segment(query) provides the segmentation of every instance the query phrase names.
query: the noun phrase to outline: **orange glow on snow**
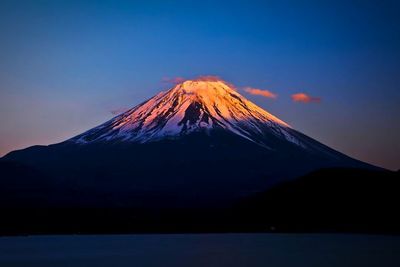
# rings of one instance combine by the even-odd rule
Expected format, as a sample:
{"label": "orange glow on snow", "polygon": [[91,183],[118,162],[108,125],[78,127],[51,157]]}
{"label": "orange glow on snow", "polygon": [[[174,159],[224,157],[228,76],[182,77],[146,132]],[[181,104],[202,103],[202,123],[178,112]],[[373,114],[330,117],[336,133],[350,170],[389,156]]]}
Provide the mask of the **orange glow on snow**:
{"label": "orange glow on snow", "polygon": [[271,121],[289,127],[289,125],[248,100],[242,96],[228,83],[216,76],[203,76],[192,80],[188,80],[176,86],[173,90],[182,90],[187,94],[189,94],[188,99],[196,99],[203,103],[209,110],[213,117],[230,120],[233,119],[232,114],[235,114],[235,118],[238,118],[242,120],[246,120],[249,118],[256,117],[262,121]]}
{"label": "orange glow on snow", "polygon": [[[103,131],[106,126],[108,131],[102,133],[97,140],[110,140],[114,138],[136,141],[143,143],[152,140],[189,133],[200,130],[224,129],[235,134],[257,143],[253,137],[263,133],[266,126],[276,134],[294,142],[288,131],[289,125],[250,101],[237,92],[230,84],[215,76],[203,76],[192,80],[186,80],[174,86],[169,90],[161,92],[143,103],[121,114],[97,128],[92,129],[89,133],[99,130]],[[85,133],[77,138],[77,142],[86,142]],[[185,119],[191,116],[197,121]],[[164,122],[160,125],[160,118]],[[194,112],[194,116],[189,115]]]}

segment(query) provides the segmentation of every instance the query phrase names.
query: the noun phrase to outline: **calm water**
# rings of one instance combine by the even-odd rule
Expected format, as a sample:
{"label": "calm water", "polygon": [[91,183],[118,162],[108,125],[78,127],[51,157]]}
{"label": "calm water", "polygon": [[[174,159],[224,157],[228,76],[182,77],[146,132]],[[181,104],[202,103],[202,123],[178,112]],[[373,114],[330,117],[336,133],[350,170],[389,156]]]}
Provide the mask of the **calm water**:
{"label": "calm water", "polygon": [[17,266],[27,267],[31,266],[50,267],[67,266],[160,266],[164,267],[169,266],[230,266],[261,266],[266,267],[283,266],[326,266],[400,266],[400,237],[390,236],[358,235],[314,234],[183,234],[181,235],[130,235],[86,236],[41,236],[19,237],[0,237],[0,267]]}

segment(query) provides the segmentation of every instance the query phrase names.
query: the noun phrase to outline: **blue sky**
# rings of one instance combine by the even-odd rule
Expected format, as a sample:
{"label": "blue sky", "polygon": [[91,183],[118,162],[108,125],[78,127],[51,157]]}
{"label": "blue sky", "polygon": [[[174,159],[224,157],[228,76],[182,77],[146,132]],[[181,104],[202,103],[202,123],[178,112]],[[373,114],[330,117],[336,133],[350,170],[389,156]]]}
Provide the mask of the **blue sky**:
{"label": "blue sky", "polygon": [[[340,151],[362,160],[392,169],[400,169],[400,122],[400,3],[396,1],[60,1],[3,1],[0,7],[0,156],[14,149],[36,144],[47,144],[61,141],[99,124],[112,117],[111,110],[134,106],[170,85],[160,82],[164,77],[180,77],[191,78],[201,75],[217,75],[239,87],[249,86],[272,91],[279,97],[272,99],[241,93],[262,107],[290,124],[295,128]],[[294,103],[289,96],[300,91],[322,99],[320,103]]]}

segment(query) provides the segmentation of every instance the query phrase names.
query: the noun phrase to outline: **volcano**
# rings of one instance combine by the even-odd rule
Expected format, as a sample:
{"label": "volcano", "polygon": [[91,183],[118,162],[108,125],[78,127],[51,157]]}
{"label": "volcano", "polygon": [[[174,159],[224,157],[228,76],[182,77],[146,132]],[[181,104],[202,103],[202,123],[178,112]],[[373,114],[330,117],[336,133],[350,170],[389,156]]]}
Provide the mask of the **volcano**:
{"label": "volcano", "polygon": [[294,135],[290,134],[289,125],[247,100],[223,81],[190,80],[179,84],[167,92],[162,92],[145,102],[120,115],[108,122],[70,140],[72,142],[84,144],[98,142],[105,142],[113,140],[143,143],[167,139],[175,139],[192,133],[199,132],[209,135],[216,130],[222,130],[228,133],[237,135],[262,146],[268,147],[268,140],[264,134],[269,133],[279,138],[302,145]]}
{"label": "volcano", "polygon": [[344,155],[295,130],[289,125],[248,100],[237,92],[232,85],[219,79],[200,78],[182,82],[102,124],[63,142],[47,146],[35,146],[10,153],[1,159],[1,171],[6,178],[1,180],[2,205],[12,203],[16,206],[69,207],[195,207],[225,206],[237,199],[251,195],[319,169],[337,167],[370,169],[374,167]]}

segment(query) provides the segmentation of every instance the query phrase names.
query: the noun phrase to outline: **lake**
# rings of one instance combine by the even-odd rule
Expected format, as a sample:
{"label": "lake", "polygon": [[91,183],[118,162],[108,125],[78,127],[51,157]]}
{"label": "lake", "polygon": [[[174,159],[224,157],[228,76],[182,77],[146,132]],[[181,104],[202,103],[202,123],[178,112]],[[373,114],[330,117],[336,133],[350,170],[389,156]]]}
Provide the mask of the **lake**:
{"label": "lake", "polygon": [[240,266],[255,266],[282,267],[289,266],[304,267],[321,266],[325,267],[334,266],[400,266],[400,236],[341,234],[145,234],[141,235],[76,235],[52,236],[0,237],[0,267],[19,266],[23,267],[36,266],[44,267],[77,266],[110,266],[114,267],[125,266],[188,266],[192,267],[199,266],[227,266],[231,267]]}

